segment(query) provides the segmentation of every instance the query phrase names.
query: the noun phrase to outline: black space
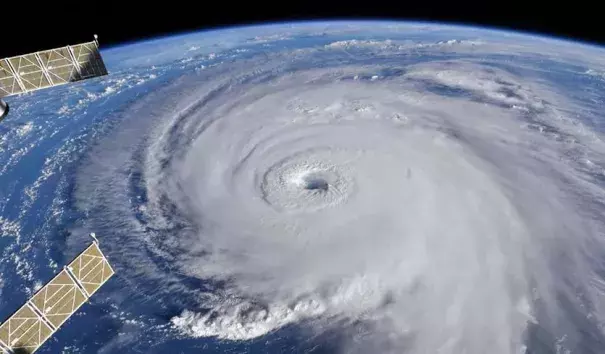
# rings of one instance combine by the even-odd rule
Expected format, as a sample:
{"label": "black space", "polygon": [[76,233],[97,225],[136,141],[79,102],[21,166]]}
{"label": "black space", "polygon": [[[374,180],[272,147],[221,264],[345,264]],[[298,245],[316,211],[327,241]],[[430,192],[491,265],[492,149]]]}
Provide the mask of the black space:
{"label": "black space", "polygon": [[585,1],[530,3],[490,2],[474,3],[457,1],[441,2],[417,0],[413,2],[392,1],[381,4],[373,0],[338,2],[289,1],[278,7],[273,4],[283,2],[236,2],[218,0],[210,2],[190,1],[135,2],[127,1],[74,6],[69,4],[58,6],[55,2],[30,4],[35,11],[24,9],[25,5],[13,6],[10,2],[0,10],[0,26],[2,33],[0,40],[0,58],[90,40],[94,33],[98,33],[101,47],[173,33],[234,25],[280,21],[324,19],[394,19],[469,24],[539,33],[605,45],[605,22],[597,9],[590,10],[594,3]]}

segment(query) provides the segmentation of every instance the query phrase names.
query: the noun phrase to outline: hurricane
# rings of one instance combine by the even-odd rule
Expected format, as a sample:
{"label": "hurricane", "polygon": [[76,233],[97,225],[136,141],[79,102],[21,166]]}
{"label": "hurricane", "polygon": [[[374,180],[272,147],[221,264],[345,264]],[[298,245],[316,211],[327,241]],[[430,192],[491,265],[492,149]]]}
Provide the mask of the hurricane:
{"label": "hurricane", "polygon": [[[150,303],[169,303],[172,310],[166,321],[180,336],[191,338],[217,338],[223,341],[251,341],[296,326],[312,341],[332,337],[338,352],[429,353],[587,353],[603,345],[604,288],[603,284],[605,148],[599,128],[577,117],[588,114],[581,102],[528,65],[523,69],[507,56],[485,57],[495,52],[489,44],[456,42],[422,45],[389,41],[345,40],[307,47],[257,52],[211,65],[188,64],[186,71],[139,96],[110,115],[111,127],[90,146],[75,171],[73,196],[76,208],[86,214],[86,229],[96,231],[121,280]],[[515,53],[528,54],[520,45]]]}

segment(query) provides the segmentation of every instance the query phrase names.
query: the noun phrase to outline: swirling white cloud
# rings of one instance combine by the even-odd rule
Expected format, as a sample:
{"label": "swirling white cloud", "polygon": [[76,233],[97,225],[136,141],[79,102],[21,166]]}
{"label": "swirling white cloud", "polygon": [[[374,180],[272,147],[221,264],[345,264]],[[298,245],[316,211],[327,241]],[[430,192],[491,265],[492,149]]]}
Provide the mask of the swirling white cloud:
{"label": "swirling white cloud", "polygon": [[[302,323],[312,331],[354,328],[360,321],[372,327],[361,343],[344,343],[350,350],[380,346],[384,352],[402,350],[417,353],[511,353],[523,351],[529,325],[536,324],[557,336],[565,335],[571,347],[582,339],[567,311],[582,313],[587,326],[597,326],[604,319],[600,280],[594,260],[602,246],[603,223],[597,217],[604,193],[594,175],[602,172],[604,148],[599,134],[567,116],[577,103],[547,82],[515,74],[470,57],[399,63],[409,48],[397,46],[379,63],[334,45],[312,50],[267,54],[202,70],[167,87],[124,113],[128,125],[112,142],[93,153],[89,167],[81,172],[80,195],[91,195],[103,185],[104,197],[81,202],[89,208],[105,207],[98,218],[108,224],[120,223],[132,239],[123,241],[121,253],[149,267],[131,277],[153,278],[175,295],[196,293],[172,275],[158,275],[153,259],[134,246],[143,242],[157,257],[169,261],[171,272],[187,277],[221,282],[220,291],[200,291],[198,303],[172,319],[173,325],[188,335],[240,340],[258,337],[289,324]],[[134,213],[118,203],[128,182],[115,177],[116,169],[139,172],[145,199]],[[110,171],[89,177],[102,166]],[[561,309],[563,297],[573,310]]]}

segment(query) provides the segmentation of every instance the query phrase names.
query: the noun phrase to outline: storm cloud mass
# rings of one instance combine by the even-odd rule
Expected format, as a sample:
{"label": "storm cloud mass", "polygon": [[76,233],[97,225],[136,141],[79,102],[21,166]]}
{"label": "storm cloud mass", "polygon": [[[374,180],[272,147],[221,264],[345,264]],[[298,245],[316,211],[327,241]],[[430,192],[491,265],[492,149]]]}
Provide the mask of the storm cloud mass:
{"label": "storm cloud mass", "polygon": [[290,325],[300,326],[315,338],[326,333],[338,333],[339,348],[346,352],[479,353],[565,352],[590,353],[603,347],[603,262],[605,150],[595,118],[582,100],[568,93],[564,84],[543,73],[554,69],[548,49],[557,53],[556,63],[569,65],[580,45],[557,46],[547,40],[523,45],[513,41],[455,41],[426,44],[377,40],[346,40],[313,47],[268,51],[191,70],[130,104],[120,115],[119,128],[92,148],[77,176],[78,206],[88,212],[90,227],[114,241],[103,242],[129,282],[153,284],[152,298],[168,298],[182,308],[169,321],[182,335],[239,341],[257,338]]}

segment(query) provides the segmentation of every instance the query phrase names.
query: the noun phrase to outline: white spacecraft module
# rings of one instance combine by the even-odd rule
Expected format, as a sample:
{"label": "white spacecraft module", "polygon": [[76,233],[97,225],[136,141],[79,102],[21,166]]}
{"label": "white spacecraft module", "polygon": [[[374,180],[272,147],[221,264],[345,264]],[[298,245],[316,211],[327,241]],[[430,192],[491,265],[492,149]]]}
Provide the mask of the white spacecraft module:
{"label": "white spacecraft module", "polygon": [[1,99],[0,100],[0,120],[1,120],[7,115],[9,111],[9,107],[8,104]]}
{"label": "white spacecraft module", "polygon": [[[94,34],[94,41],[72,45],[6,58],[0,60],[0,102],[3,97],[10,96],[96,77],[107,75],[108,73],[99,51],[98,37]],[[7,103],[3,102],[0,105],[0,119],[8,113]]]}
{"label": "white spacecraft module", "polygon": [[44,343],[48,339],[106,282],[114,275],[114,271],[99,247],[96,237],[92,233],[91,235],[95,241],[81,253],[50,281],[39,290],[21,307],[0,325],[0,352],[9,354],[28,353],[33,353],[41,347]]}

